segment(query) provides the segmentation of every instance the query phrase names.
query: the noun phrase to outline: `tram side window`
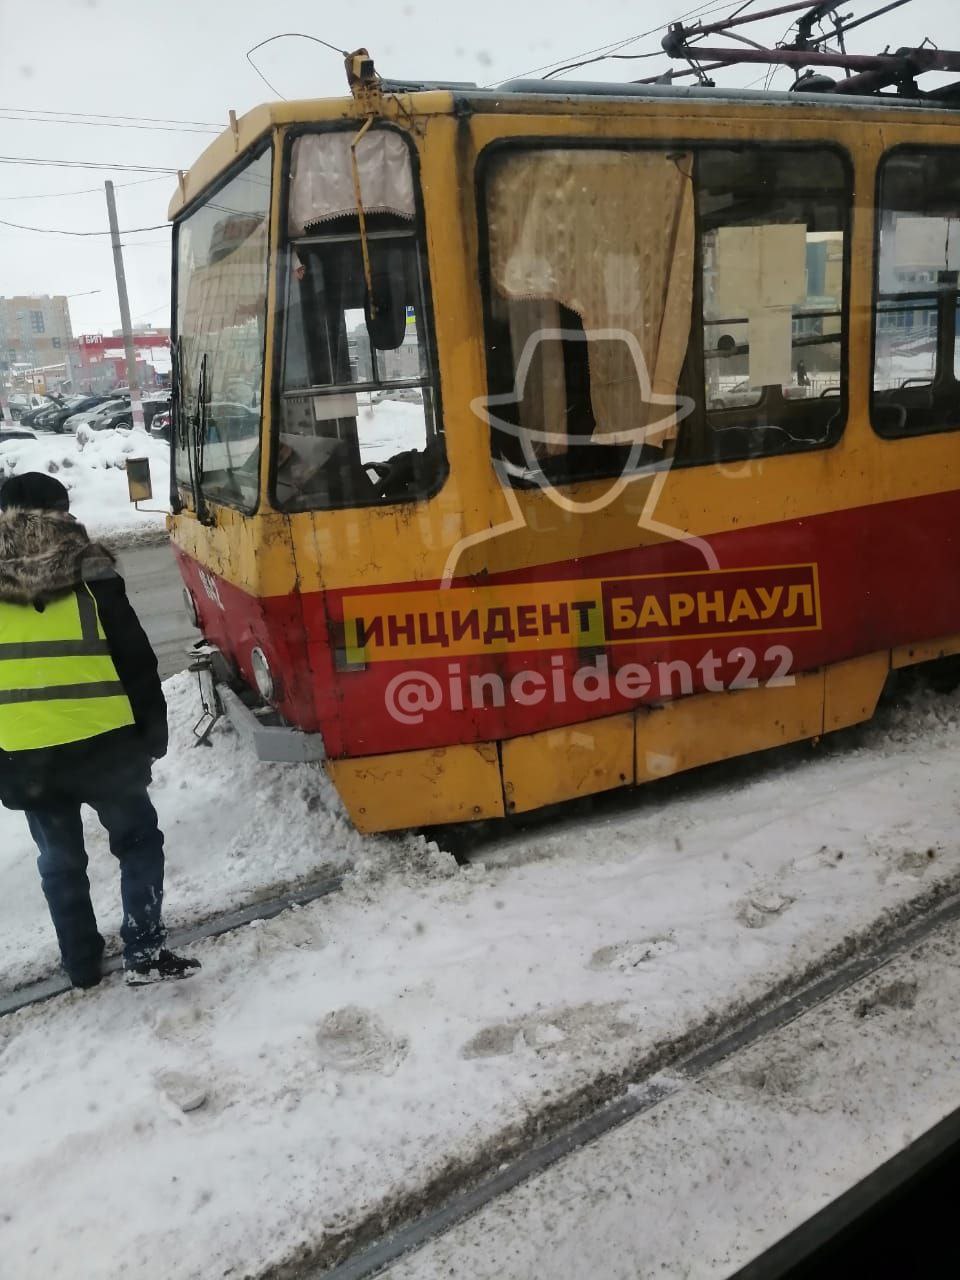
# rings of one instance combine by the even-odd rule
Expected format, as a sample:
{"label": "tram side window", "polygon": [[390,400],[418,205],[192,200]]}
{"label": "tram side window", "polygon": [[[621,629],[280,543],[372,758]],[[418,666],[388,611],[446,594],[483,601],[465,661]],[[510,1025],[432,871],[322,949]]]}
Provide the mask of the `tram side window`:
{"label": "tram side window", "polygon": [[[279,421],[274,480],[275,500],[281,510],[301,510],[410,501],[433,492],[445,473],[445,456],[434,408],[421,254],[414,219],[412,178],[406,144],[395,135],[377,137],[375,130],[357,148],[372,138],[371,166],[378,165],[366,188],[363,236],[355,205],[347,135],[311,135],[295,142]],[[339,187],[303,186],[324,147],[323,178],[343,168]],[[304,154],[295,150],[302,142],[310,144]]]}
{"label": "tram side window", "polygon": [[260,436],[268,262],[268,215],[270,196],[272,152],[268,150],[249,164],[178,224],[176,231],[177,277],[176,337],[178,354],[178,407],[174,460],[176,481],[181,495],[197,503],[203,499],[251,510],[256,505],[259,486]]}
{"label": "tram side window", "polygon": [[958,274],[960,263],[960,150],[941,147],[928,149],[906,148],[895,150],[881,163],[878,206],[879,246],[876,271],[875,351],[871,417],[877,433],[887,438],[960,428],[960,379],[958,375]]}
{"label": "tram side window", "polygon": [[565,148],[502,152],[486,164],[485,196],[488,236],[487,349],[490,395],[483,412],[490,426],[494,459],[513,484],[568,483],[676,461],[691,464],[824,447],[842,430],[842,343],[846,236],[850,195],[843,164],[834,152],[762,147],[734,149]]}
{"label": "tram side window", "polygon": [[484,175],[488,237],[487,356],[490,396],[474,410],[490,426],[493,455],[502,473],[515,485],[562,483],[615,474],[664,458],[666,442],[676,433],[678,383],[690,332],[694,259],[693,158],[689,152],[568,147],[504,152],[488,161]]}
{"label": "tram side window", "polygon": [[828,446],[838,438],[843,424],[845,243],[850,195],[843,164],[833,151],[750,146],[734,149],[704,149],[697,157],[696,174],[700,269],[698,277],[702,322],[695,331],[680,386],[693,400],[693,409],[681,428],[677,460],[694,463],[772,455]]}

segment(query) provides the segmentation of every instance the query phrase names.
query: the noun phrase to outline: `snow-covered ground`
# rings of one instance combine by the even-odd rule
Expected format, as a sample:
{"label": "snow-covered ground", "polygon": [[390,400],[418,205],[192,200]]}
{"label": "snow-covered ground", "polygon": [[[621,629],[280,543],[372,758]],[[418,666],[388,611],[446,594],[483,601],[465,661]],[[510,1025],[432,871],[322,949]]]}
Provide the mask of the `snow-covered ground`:
{"label": "snow-covered ground", "polygon": [[562,1161],[384,1273],[387,1280],[439,1280],[443,1278],[554,1280],[627,1280],[656,1275],[696,1280],[727,1276],[772,1245],[956,1109],[960,1100],[960,926],[954,921],[916,949],[823,1006],[691,1082],[665,1075],[656,1084],[675,1093],[659,1106]]}
{"label": "snow-covered ground", "polygon": [[[816,752],[792,751],[771,763],[721,771],[685,788],[656,787],[575,818],[494,842],[466,869],[421,837],[359,841],[320,775],[306,767],[258,765],[225,730],[209,749],[188,747],[192,709],[183,676],[168,685],[176,729],[171,756],[159,767],[157,796],[170,837],[169,913],[172,919],[262,882],[336,863],[353,863],[342,893],[195,948],[204,970],[187,983],[130,992],[118,980],[0,1020],[0,1224],[5,1274],[56,1277],[92,1276],[155,1280],[245,1275],[340,1233],[402,1194],[414,1194],[445,1171],[529,1130],[538,1111],[582,1091],[602,1072],[631,1072],[674,1038],[743,1007],[926,894],[960,880],[957,776],[960,769],[960,697],[917,693],[869,729]],[[6,972],[34,968],[44,941],[42,910],[19,814],[1,815],[0,935],[18,936],[20,951],[6,954]],[[100,840],[93,849],[98,900],[115,895],[108,856]],[[754,1092],[730,1103],[747,1126],[759,1105]]]}
{"label": "snow-covered ground", "polygon": [[[94,538],[119,538],[124,540],[161,534],[165,523],[164,511],[169,508],[169,445],[143,432],[119,429],[96,431],[81,428],[76,435],[37,432],[36,440],[11,440],[0,443],[0,483],[7,477],[31,471],[43,472],[56,476],[70,491],[72,512]],[[125,469],[128,457],[149,457],[154,498],[146,505],[160,510],[160,514],[138,510],[129,502]]]}

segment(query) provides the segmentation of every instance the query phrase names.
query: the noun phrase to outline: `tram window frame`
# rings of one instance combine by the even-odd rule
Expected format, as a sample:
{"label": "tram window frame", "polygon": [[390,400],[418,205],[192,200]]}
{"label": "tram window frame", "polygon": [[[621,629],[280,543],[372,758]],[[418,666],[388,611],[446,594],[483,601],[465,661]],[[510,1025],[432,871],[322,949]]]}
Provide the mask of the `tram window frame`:
{"label": "tram window frame", "polygon": [[[881,234],[884,211],[884,181],[889,165],[904,157],[920,157],[940,170],[950,156],[960,160],[960,146],[945,144],[902,143],[886,150],[877,162],[874,191],[874,239],[871,329],[870,421],[875,434],[884,440],[899,440],[960,430],[960,408],[951,417],[948,411],[939,419],[910,423],[910,410],[926,409],[936,413],[935,395],[945,384],[948,396],[955,387],[955,395],[960,395],[960,374],[957,337],[960,333],[960,294],[956,299],[953,318],[955,342],[945,369],[938,367],[942,358],[939,318],[934,326],[934,364],[930,380],[904,396],[905,384],[896,389],[902,393],[899,402],[890,397],[878,403],[884,392],[876,389],[881,307]],[[936,316],[937,282],[931,282],[929,293],[921,289],[903,291],[903,297],[913,297],[916,302],[927,295],[934,300],[934,312]],[[900,420],[894,423],[890,414],[881,415],[877,410],[893,406],[903,411]],[[925,391],[929,391],[930,404],[921,404]],[[957,201],[957,221],[960,226],[960,200]]]}
{"label": "tram window frame", "polygon": [[[405,130],[379,122],[376,129],[399,136],[408,150],[413,191],[414,217],[401,233],[412,238],[416,247],[421,306],[416,319],[423,324],[424,334],[418,333],[418,345],[427,368],[421,378],[404,380],[404,386],[422,391],[426,438],[421,456],[426,456],[426,445],[437,442],[431,460],[432,472],[427,482],[402,495],[374,495],[366,497],[345,492],[338,496],[328,492],[325,502],[309,495],[299,504],[278,495],[280,439],[284,399],[339,394],[350,388],[320,385],[285,391],[284,385],[293,256],[297,240],[322,242],[324,235],[316,233],[300,237],[290,235],[289,227],[293,146],[299,137],[332,134],[357,134],[356,122],[327,124],[302,124],[286,128],[282,141],[282,174],[279,203],[280,224],[275,281],[277,304],[272,351],[271,421],[268,493],[272,508],[285,514],[402,506],[429,500],[438,494],[449,477],[450,469],[445,437],[432,291],[418,148]],[[372,231],[378,215],[366,212],[368,233]]]}
{"label": "tram window frame", "polygon": [[[490,168],[505,153],[531,153],[539,151],[629,151],[691,154],[694,162],[694,255],[691,326],[686,355],[678,382],[678,398],[693,387],[700,397],[697,413],[680,422],[672,451],[642,447],[637,470],[707,466],[832,449],[842,438],[849,416],[850,285],[853,215],[854,166],[850,153],[842,145],[817,139],[748,141],[691,139],[610,138],[596,139],[568,136],[526,135],[492,142],[484,148],[478,160],[475,187],[479,236],[479,275],[482,301],[488,395],[498,398],[515,389],[515,366],[504,338],[505,325],[493,316],[493,287],[487,198]],[[703,303],[703,235],[697,181],[700,156],[707,152],[829,153],[839,164],[838,203],[843,242],[841,295],[839,309],[839,358],[837,407],[823,436],[812,440],[797,439],[777,449],[763,448],[763,434],[772,427],[744,428],[744,446],[699,450],[691,448],[694,423],[705,416],[706,371],[703,356],[703,331],[706,324]],[[595,460],[601,448],[609,455],[609,465],[570,468],[573,451],[568,451],[554,473],[528,479],[517,475],[519,468],[507,466],[503,476],[516,488],[533,488],[546,483],[559,488],[589,481],[619,477],[631,463],[627,445],[597,444],[588,446]],[[491,429],[491,452],[495,465],[503,469],[495,432]],[[723,438],[708,425],[702,433],[715,447]],[[501,352],[499,376],[493,352]],[[756,409],[771,388],[765,388]]]}
{"label": "tram window frame", "polygon": [[180,233],[190,217],[212,201],[233,181],[265,156],[270,155],[267,204],[264,220],[266,231],[260,357],[260,400],[256,451],[257,461],[255,490],[252,503],[231,499],[221,493],[209,493],[204,489],[201,478],[194,482],[191,476],[179,475],[177,463],[183,451],[178,447],[181,437],[180,381],[175,367],[173,373],[172,422],[170,460],[170,491],[172,512],[176,515],[195,502],[201,511],[208,504],[231,508],[251,517],[259,511],[262,498],[261,476],[263,457],[264,413],[267,403],[263,394],[266,382],[269,323],[269,288],[271,275],[270,260],[273,250],[272,225],[275,178],[274,136],[268,134],[236,158],[219,177],[178,213],[173,223],[171,289],[171,348],[177,360],[179,336]]}

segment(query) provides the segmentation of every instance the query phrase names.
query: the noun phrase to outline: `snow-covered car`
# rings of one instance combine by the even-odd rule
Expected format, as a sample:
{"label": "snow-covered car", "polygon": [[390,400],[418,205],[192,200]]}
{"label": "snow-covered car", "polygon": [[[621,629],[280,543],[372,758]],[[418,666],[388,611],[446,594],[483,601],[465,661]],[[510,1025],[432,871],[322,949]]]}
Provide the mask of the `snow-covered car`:
{"label": "snow-covered car", "polygon": [[9,441],[24,440],[37,440],[36,433],[31,429],[18,424],[9,426],[4,423],[0,423],[0,446]]}

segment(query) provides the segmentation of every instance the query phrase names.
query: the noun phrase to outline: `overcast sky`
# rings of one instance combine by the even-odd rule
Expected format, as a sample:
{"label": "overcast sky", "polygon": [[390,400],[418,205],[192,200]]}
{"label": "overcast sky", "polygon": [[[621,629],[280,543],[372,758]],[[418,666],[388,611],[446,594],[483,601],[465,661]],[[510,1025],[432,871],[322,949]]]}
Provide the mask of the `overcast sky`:
{"label": "overcast sky", "polygon": [[[326,6],[311,0],[169,0],[147,5],[117,0],[0,0],[0,156],[188,169],[230,107],[241,113],[274,96],[244,58],[247,49],[277,32],[304,31],[343,49],[368,46],[382,75],[494,83],[626,38],[694,9],[697,0],[590,0],[582,4],[513,0],[484,0],[473,6],[438,0],[365,0],[364,4]],[[106,226],[103,180],[114,179],[122,229],[164,223],[173,179],[148,173],[0,163],[0,219],[37,227],[100,231]],[[109,331],[119,325],[109,239],[45,235],[0,225],[0,295],[27,293],[87,294],[70,299],[74,333]],[[960,0],[914,0],[850,36],[850,48],[871,53],[930,37],[941,47],[960,48]],[[346,90],[339,56],[305,40],[277,41],[254,56],[263,73],[286,98],[340,95]],[[125,260],[133,320],[166,324],[169,310],[169,231],[157,230],[127,237]],[[165,118],[199,122],[169,131],[140,121],[113,121],[110,128],[43,120],[42,112]],[[666,58],[637,62],[603,61],[580,73],[583,78],[627,80],[665,67]],[[787,16],[749,29],[751,37],[772,42],[784,37]],[[724,75],[720,83],[748,84],[764,73],[758,67]],[[851,0],[842,11],[865,14],[888,0]],[[657,50],[660,34],[647,36],[622,52]],[[734,10],[735,0],[710,0],[717,17]],[[780,70],[773,87],[789,87],[791,73]],[[784,0],[755,0],[754,9],[774,7]]]}

